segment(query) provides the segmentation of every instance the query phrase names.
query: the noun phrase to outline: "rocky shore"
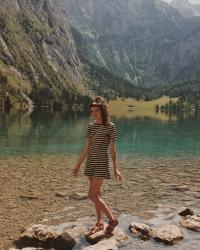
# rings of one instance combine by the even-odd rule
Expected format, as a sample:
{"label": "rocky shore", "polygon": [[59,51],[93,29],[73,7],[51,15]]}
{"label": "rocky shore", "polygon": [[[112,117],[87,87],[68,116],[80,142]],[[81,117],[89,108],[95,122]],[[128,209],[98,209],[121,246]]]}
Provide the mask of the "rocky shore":
{"label": "rocky shore", "polygon": [[[8,249],[15,247],[14,241],[20,237],[20,231],[24,228],[30,227],[36,224],[43,224],[51,226],[56,226],[67,223],[72,226],[76,222],[78,218],[92,218],[95,214],[94,208],[87,198],[88,182],[83,173],[83,169],[77,178],[72,177],[72,171],[77,159],[77,155],[41,155],[39,156],[18,156],[0,157],[0,184],[1,188],[0,193],[0,235],[1,239],[0,244],[0,249]],[[103,189],[103,196],[105,200],[110,206],[115,215],[120,218],[119,228],[127,230],[129,225],[132,221],[146,222],[152,224],[156,221],[164,220],[174,214],[174,221],[176,218],[177,210],[183,207],[192,207],[195,212],[199,211],[200,207],[199,201],[200,195],[200,171],[199,166],[200,158],[186,158],[178,156],[174,158],[132,158],[123,156],[118,159],[123,177],[123,182],[113,180],[105,182]],[[197,243],[189,232],[190,246]],[[130,249],[131,244],[126,244],[125,249]],[[151,240],[143,246],[145,246],[153,244]],[[93,224],[88,220],[86,224]],[[147,249],[160,249],[151,247]],[[138,240],[133,243],[138,245]],[[193,250],[193,248],[184,248],[186,249]],[[138,250],[143,248],[138,246]],[[175,247],[172,249],[179,249]]]}
{"label": "rocky shore", "polygon": [[[40,224],[29,227],[22,230],[21,235],[15,242],[16,248],[10,248],[10,250],[46,250],[50,249],[61,250],[79,249],[88,250],[107,250],[130,249],[131,245],[133,249],[162,249],[166,246],[173,246],[169,249],[192,250],[199,249],[200,243],[199,245],[200,236],[198,232],[200,232],[200,215],[194,215],[194,212],[190,209],[186,208],[177,214],[171,214],[167,219],[166,215],[159,221],[156,217],[146,221],[145,223],[139,218],[124,214],[119,217],[120,222],[113,232],[108,235],[104,229],[92,235],[88,235],[89,224],[91,226],[95,224],[95,219],[90,217],[85,217],[73,222],[63,223],[57,226],[49,226]],[[129,220],[134,220],[130,223],[126,224]],[[191,230],[190,234],[188,234],[187,230]],[[139,244],[139,248],[135,246]]]}

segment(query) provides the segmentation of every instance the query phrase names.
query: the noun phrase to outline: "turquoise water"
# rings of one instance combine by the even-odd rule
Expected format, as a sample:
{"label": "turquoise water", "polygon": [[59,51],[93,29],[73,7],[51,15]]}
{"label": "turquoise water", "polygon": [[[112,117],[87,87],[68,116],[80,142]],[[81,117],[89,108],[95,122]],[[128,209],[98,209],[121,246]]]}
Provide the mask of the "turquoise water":
{"label": "turquoise water", "polygon": [[[80,112],[53,112],[46,109],[34,111],[30,114],[23,112],[0,113],[0,155],[52,154],[57,154],[80,153],[84,143],[84,137],[88,122],[92,119],[88,115]],[[163,121],[157,119],[153,119],[149,117],[139,118],[120,118],[112,117],[112,121],[116,124],[118,138],[116,144],[118,154],[127,154],[131,156],[139,155],[144,156],[166,156],[183,155],[200,154],[200,117],[193,115],[186,118],[177,117],[176,121],[169,120]]]}

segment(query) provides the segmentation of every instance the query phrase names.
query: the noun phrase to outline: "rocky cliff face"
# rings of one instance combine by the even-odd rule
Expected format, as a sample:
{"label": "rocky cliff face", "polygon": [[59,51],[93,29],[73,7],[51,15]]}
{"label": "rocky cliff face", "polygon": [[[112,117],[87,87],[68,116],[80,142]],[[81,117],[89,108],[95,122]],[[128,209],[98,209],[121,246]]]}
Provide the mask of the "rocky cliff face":
{"label": "rocky cliff face", "polygon": [[85,58],[93,64],[105,68],[111,72],[128,80],[134,83],[141,84],[154,84],[158,82],[172,81],[176,79],[180,79],[200,73],[199,63],[200,55],[198,41],[200,34],[200,19],[197,17],[189,20],[182,17],[180,13],[168,4],[160,0],[126,0],[122,1],[118,0],[100,0],[102,1],[94,0],[87,1],[81,0],[60,0],[67,14],[74,29],[75,38],[78,46],[81,57]]}
{"label": "rocky cliff face", "polygon": [[178,10],[183,16],[188,17],[196,16],[200,16],[200,4],[192,4],[187,0],[172,0],[172,3],[171,1],[170,5]]}
{"label": "rocky cliff face", "polygon": [[40,105],[62,105],[81,100],[79,95],[86,95],[92,92],[114,96],[126,90],[128,94],[137,95],[137,89],[141,97],[142,88],[135,88],[134,84],[141,85],[159,84],[180,79],[185,79],[200,74],[200,52],[199,48],[200,30],[200,16],[185,18],[174,8],[160,0],[86,0],[59,0],[65,11],[60,8],[57,1],[49,0],[0,0],[1,5],[0,12],[0,106],[4,104],[9,105],[13,103],[31,103],[31,100]]}
{"label": "rocky cliff face", "polygon": [[24,94],[40,105],[52,104],[62,102],[70,103],[70,98],[80,94],[87,93],[87,89],[83,84],[83,73],[82,69],[66,15],[61,8],[60,9],[54,0],[1,0],[0,17],[0,74],[1,100],[5,100],[5,96],[13,102],[21,102],[25,101]]}

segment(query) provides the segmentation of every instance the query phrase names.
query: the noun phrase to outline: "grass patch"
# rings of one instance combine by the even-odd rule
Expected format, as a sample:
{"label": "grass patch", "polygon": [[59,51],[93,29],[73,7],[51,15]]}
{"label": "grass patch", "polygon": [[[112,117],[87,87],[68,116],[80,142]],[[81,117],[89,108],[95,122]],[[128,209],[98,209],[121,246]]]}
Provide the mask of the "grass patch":
{"label": "grass patch", "polygon": [[[129,119],[139,117],[149,117],[165,121],[169,120],[169,116],[163,113],[156,113],[155,110],[155,105],[159,104],[159,106],[167,104],[170,100],[175,101],[179,100],[177,99],[179,98],[169,98],[168,96],[164,96],[155,100],[147,101],[141,100],[137,101],[136,99],[132,98],[128,98],[122,101],[119,97],[118,99],[109,101],[108,105],[109,105],[110,114],[118,118],[125,118]],[[132,111],[129,111],[128,108],[129,104],[133,106]],[[176,120],[175,116],[174,118],[173,116],[172,120]]]}

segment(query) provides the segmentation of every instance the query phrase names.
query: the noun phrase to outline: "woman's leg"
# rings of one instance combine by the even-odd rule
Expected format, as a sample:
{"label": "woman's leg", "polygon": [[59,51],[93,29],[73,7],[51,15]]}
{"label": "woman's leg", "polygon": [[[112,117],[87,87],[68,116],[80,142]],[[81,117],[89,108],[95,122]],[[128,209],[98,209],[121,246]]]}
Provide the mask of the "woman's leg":
{"label": "woman's leg", "polygon": [[[96,205],[96,203],[95,203],[95,207],[97,215],[97,224],[99,225],[103,223],[102,210],[99,206]],[[88,197],[90,197],[91,187],[92,182],[93,178],[94,177],[89,177],[90,185],[89,192],[88,193]],[[99,195],[101,198],[101,190],[99,190]]]}
{"label": "woman's leg", "polygon": [[89,195],[89,199],[95,203],[96,210],[99,212],[99,211],[103,211],[104,213],[107,217],[109,221],[113,221],[114,219],[114,217],[106,204],[102,199],[100,196],[101,191],[101,187],[103,183],[103,178],[97,178],[93,177],[90,184]]}

